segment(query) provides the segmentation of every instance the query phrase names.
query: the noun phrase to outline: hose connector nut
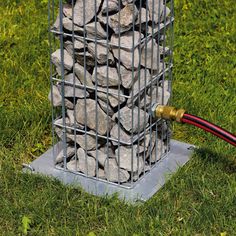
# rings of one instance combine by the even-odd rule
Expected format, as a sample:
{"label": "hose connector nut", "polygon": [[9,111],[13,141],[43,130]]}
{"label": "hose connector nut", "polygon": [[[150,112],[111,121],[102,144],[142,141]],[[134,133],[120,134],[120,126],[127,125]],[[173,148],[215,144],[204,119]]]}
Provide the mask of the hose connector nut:
{"label": "hose connector nut", "polygon": [[171,106],[167,106],[156,104],[152,106],[151,110],[153,118],[160,118],[168,120],[173,120],[179,122],[181,122],[181,120],[185,112],[185,110],[183,109],[176,109],[176,108]]}

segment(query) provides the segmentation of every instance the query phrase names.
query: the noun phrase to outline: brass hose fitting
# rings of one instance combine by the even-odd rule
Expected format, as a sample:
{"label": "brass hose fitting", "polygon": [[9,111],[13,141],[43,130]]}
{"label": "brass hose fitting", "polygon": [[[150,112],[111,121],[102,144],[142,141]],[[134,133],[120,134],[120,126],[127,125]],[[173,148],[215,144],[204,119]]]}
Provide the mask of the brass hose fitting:
{"label": "brass hose fitting", "polygon": [[175,107],[159,105],[160,104],[155,104],[152,108],[152,114],[153,118],[161,118],[169,120],[173,120],[179,122],[181,122],[181,120],[185,112],[185,110],[183,109],[176,109]]}

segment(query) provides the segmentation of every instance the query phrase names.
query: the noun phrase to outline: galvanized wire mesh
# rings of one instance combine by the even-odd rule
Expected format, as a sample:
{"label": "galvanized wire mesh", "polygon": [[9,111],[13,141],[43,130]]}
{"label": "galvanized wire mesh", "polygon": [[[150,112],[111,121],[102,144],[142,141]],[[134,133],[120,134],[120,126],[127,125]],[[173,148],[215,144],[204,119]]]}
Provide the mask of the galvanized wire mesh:
{"label": "galvanized wire mesh", "polygon": [[173,1],[153,0],[72,0],[65,3],[61,0],[57,1],[49,0],[50,49],[51,59],[51,89],[49,97],[52,104],[53,124],[53,142],[61,142],[59,154],[55,156],[55,166],[63,171],[67,171],[130,188],[149,172],[168,153],[169,147],[170,131],[169,124],[162,120],[154,121],[150,115],[150,109],[153,103],[167,104],[170,98],[172,72],[173,22]]}

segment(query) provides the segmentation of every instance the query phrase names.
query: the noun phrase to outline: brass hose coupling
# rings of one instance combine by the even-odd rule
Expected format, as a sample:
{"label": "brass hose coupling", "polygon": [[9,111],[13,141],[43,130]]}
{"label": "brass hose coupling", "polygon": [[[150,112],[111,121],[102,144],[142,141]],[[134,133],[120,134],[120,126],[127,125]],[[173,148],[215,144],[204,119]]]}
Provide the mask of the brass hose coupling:
{"label": "brass hose coupling", "polygon": [[183,109],[176,109],[175,107],[167,106],[156,104],[155,103],[152,107],[152,114],[153,118],[160,118],[168,120],[172,120],[174,121],[181,122],[181,120],[185,112],[185,110]]}

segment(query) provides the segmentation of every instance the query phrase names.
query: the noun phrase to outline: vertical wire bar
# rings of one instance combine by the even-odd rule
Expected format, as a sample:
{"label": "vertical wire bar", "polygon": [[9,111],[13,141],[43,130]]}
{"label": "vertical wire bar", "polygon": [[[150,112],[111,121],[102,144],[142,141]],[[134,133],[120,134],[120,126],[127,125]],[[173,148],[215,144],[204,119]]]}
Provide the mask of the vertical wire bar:
{"label": "vertical wire bar", "polygon": [[[160,29],[161,19],[161,2],[163,2],[163,0],[157,0],[159,1],[158,4],[159,8],[158,9],[158,34],[157,41],[158,39],[157,46],[158,48],[157,53],[158,55],[156,56],[160,55],[160,43],[161,33]],[[158,122],[156,122],[155,129],[155,159],[155,163],[157,162],[159,155],[160,157],[158,146],[159,142],[160,142],[158,138]],[[159,81],[158,79],[156,86],[156,102],[158,102],[159,88]],[[158,67],[158,71],[159,70],[157,73],[159,73],[160,70],[160,67]],[[164,68],[161,69],[164,71]],[[162,148],[161,151],[162,153]]]}
{"label": "vertical wire bar", "polygon": [[[120,179],[120,131],[121,127],[120,120],[120,83],[118,86],[118,182],[119,186],[121,184]],[[120,46],[121,42],[120,23],[120,15],[121,7],[121,3],[119,0],[118,9],[119,7],[118,18],[119,25],[118,40],[119,49],[118,52],[118,71],[120,71],[120,63],[121,54],[120,50],[121,50]]]}
{"label": "vertical wire bar", "polygon": [[66,170],[67,166],[67,153],[66,136],[65,111],[65,81],[64,77],[65,73],[64,66],[64,48],[63,29],[63,5],[62,0],[60,0],[59,7],[59,11],[60,11],[59,15],[60,19],[60,47],[61,65],[61,87],[62,105],[62,112],[63,134],[63,139],[62,137],[63,145],[63,156],[64,170]]}
{"label": "vertical wire bar", "polygon": [[[169,64],[169,82],[168,87],[170,94],[170,99],[172,99],[172,70],[171,66],[173,63],[173,47],[174,37],[173,22],[171,22],[170,25],[170,36],[169,34],[170,40],[170,45]],[[166,131],[168,135],[167,136],[167,152],[170,148],[170,138],[171,138],[169,134],[169,125],[167,122],[167,131]],[[170,3],[170,12],[171,10],[170,18],[172,19],[174,16],[174,4],[173,0],[171,0]]]}
{"label": "vertical wire bar", "polygon": [[[50,87],[51,107],[51,113],[52,117],[51,122],[52,120],[52,127],[51,125],[52,131],[52,142],[53,148],[52,146],[53,155],[54,165],[56,164],[56,160],[55,147],[54,148],[55,142],[55,137],[54,116],[54,112],[53,103],[54,105],[53,98],[53,85],[52,74],[53,68],[51,59],[52,51],[52,35],[50,31],[51,26],[51,0],[48,0],[48,31],[49,49],[49,53],[50,71]],[[53,15],[55,14],[52,14],[52,20],[54,20]],[[52,5],[54,5],[54,0],[53,0],[53,4]],[[54,13],[54,10],[53,11]]]}
{"label": "vertical wire bar", "polygon": [[[134,158],[137,158],[137,174],[139,174],[139,168],[140,162],[139,164],[140,154],[140,130],[140,115],[141,109],[140,105],[141,101],[141,93],[139,93],[138,96],[138,129],[138,141],[137,152]],[[140,61],[139,59],[138,72],[138,86],[139,92],[141,89],[141,80],[143,80],[143,78],[141,78],[141,71],[142,49],[142,45],[139,45],[138,49],[139,55]],[[139,29],[139,39],[141,40],[142,33],[141,32],[141,28],[140,26]],[[134,20],[134,10],[133,12],[133,22]],[[140,12],[139,14],[141,15],[141,11],[138,12]],[[145,129],[144,131],[144,136],[145,134]],[[144,141],[145,143],[145,139],[144,137]],[[131,118],[134,119],[134,117]],[[141,26],[141,22],[140,25]],[[137,107],[136,105],[135,107]],[[140,3],[141,5],[141,2]],[[133,4],[134,6],[134,3]],[[140,18],[141,20],[141,17]]]}
{"label": "vertical wire bar", "polygon": [[[165,63],[165,59],[166,51],[165,53],[166,41],[166,0],[164,0],[164,10],[163,8],[164,14],[164,22],[163,39],[163,70],[164,72]],[[162,150],[165,148],[165,144],[163,148],[164,134],[164,121],[162,118],[161,125],[162,128],[161,133],[161,154],[163,155],[165,151],[166,150]],[[162,102],[164,105],[165,101],[165,74],[167,73],[163,73],[162,88]]]}
{"label": "vertical wire bar", "polygon": [[[135,47],[134,33],[135,29],[134,14],[134,10],[133,13],[133,20],[132,29],[133,33],[132,42],[132,51],[131,49],[132,57],[132,62],[131,60],[132,68],[132,78],[131,95],[131,99],[132,107],[131,105],[132,113],[131,130],[132,130],[131,133],[131,167],[131,188],[133,185],[134,179],[133,168],[134,150],[134,144],[133,139],[134,141],[134,135],[133,131],[134,127],[134,106],[135,108],[134,101],[134,85],[135,81],[134,74],[134,56],[136,48]],[[137,75],[138,77],[140,76],[138,75]]]}
{"label": "vertical wire bar", "polygon": [[85,159],[86,173],[88,177],[88,163],[87,158],[88,154],[87,143],[87,99],[86,92],[87,84],[86,71],[87,73],[86,67],[87,69],[86,62],[86,42],[87,42],[86,38],[85,21],[85,5],[86,1],[83,1],[83,32],[84,50],[84,79],[83,77],[84,85],[84,103],[85,101],[84,111],[85,115],[84,113],[85,120],[84,118],[85,128],[85,132],[84,136],[85,140],[85,155],[86,157]]}
{"label": "vertical wire bar", "polygon": [[[149,71],[148,67],[147,69],[147,47],[148,41],[147,43],[148,33],[148,28],[147,24],[148,14],[148,10],[146,9],[145,15],[146,19],[145,24],[146,28],[145,33],[145,39],[146,37],[145,44],[145,48],[144,46],[145,50],[146,48],[144,58],[145,58],[145,62],[144,69],[145,67],[144,84],[144,88],[145,86],[144,93],[144,110],[146,113],[147,109],[147,71]],[[144,127],[144,149],[143,160],[144,164],[143,169],[144,175],[145,173],[145,169],[146,155],[148,155],[148,152],[146,152],[146,127]],[[152,70],[153,57],[151,54],[151,68]],[[145,124],[147,123],[146,116],[146,114],[144,118],[144,122]],[[149,136],[151,133],[151,127],[149,130]],[[149,83],[150,78],[149,76],[148,81]],[[151,142],[151,137],[150,140]],[[151,146],[151,143],[150,144]]]}
{"label": "vertical wire bar", "polygon": [[[108,22],[108,0],[106,0],[106,22],[107,20],[106,29],[106,48],[107,56],[106,65],[108,69],[109,67],[109,49],[108,51],[109,45],[109,36],[108,31],[109,33]],[[107,68],[106,73],[107,84],[106,89],[106,96],[107,114],[107,128],[109,125],[109,119],[108,115],[109,105],[109,90],[108,81],[109,75],[109,71]],[[109,177],[108,180],[110,179],[110,175],[109,160],[109,132],[107,132],[107,160],[106,158],[107,164],[107,176]]]}
{"label": "vertical wire bar", "polygon": [[97,89],[98,84],[97,81],[97,13],[97,5],[96,0],[94,0],[95,8],[95,68],[94,66],[95,74],[94,72],[95,78],[95,109],[96,113],[95,118],[96,126],[95,124],[96,129],[95,134],[96,132],[96,161],[96,177],[98,177],[98,106]]}
{"label": "vertical wire bar", "polygon": [[73,109],[74,122],[73,126],[74,140],[75,158],[75,171],[78,171],[78,161],[77,152],[76,135],[76,113],[75,109],[76,105],[75,90],[76,89],[75,84],[75,39],[74,22],[74,6],[75,0],[72,0],[71,5],[72,3],[72,49],[73,67],[73,72],[72,70],[73,76],[73,103],[74,111]]}
{"label": "vertical wire bar", "polygon": [[[151,32],[152,38],[152,46],[151,46],[153,49],[153,44],[154,38],[153,38],[155,22],[154,21],[154,12],[152,12],[152,20],[151,18],[152,26]],[[150,90],[150,103],[152,106],[153,100],[153,82],[151,82],[149,92]],[[151,77],[153,81],[154,70],[153,67],[153,55],[151,55]],[[149,166],[151,169],[152,159],[152,150],[151,152],[152,147],[150,147],[150,151],[149,155],[150,155],[149,162]],[[152,132],[153,126],[151,125],[150,132],[150,142],[152,145]],[[153,120],[151,115],[150,120],[150,125],[151,123],[152,125]],[[152,2],[152,8],[154,11],[154,0]],[[148,27],[146,24],[146,28]],[[154,102],[156,102],[155,100],[154,98]],[[147,16],[147,13],[146,14]],[[146,44],[147,46],[147,43]]]}

